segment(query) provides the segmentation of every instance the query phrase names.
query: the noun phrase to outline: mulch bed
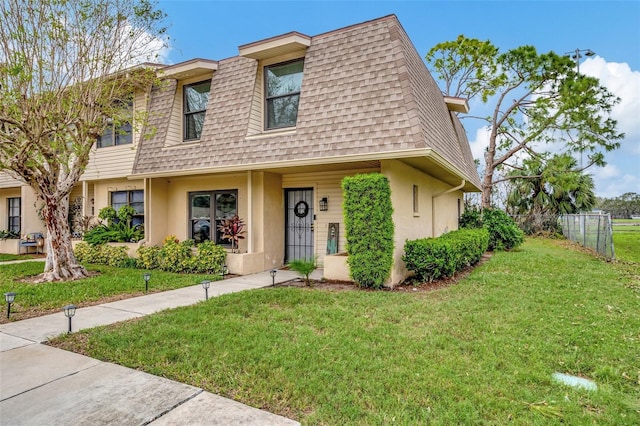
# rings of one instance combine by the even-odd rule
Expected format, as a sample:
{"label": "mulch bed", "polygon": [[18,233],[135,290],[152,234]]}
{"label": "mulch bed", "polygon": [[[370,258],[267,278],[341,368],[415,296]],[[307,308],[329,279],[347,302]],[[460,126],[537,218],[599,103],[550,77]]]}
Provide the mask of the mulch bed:
{"label": "mulch bed", "polygon": [[[455,276],[436,280],[430,283],[421,282],[415,279],[411,278],[402,283],[391,288],[386,286],[382,291],[405,292],[426,292],[433,291],[448,287],[455,284],[460,280],[466,277],[478,266],[489,260],[492,256],[492,252],[486,252],[478,263],[463,270],[455,274]],[[377,291],[369,289],[362,289],[350,282],[323,280],[311,280],[311,286],[307,286],[302,279],[297,279],[275,285],[278,287],[291,287],[315,289],[331,291]]]}

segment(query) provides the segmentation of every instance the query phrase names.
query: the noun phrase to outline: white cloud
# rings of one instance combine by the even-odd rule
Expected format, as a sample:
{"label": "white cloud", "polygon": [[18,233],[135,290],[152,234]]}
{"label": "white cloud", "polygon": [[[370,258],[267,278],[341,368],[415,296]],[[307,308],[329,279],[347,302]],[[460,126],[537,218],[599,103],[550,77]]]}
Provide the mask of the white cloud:
{"label": "white cloud", "polygon": [[485,163],[484,162],[484,154],[488,146],[489,146],[490,130],[488,127],[484,126],[477,129],[476,132],[475,139],[470,141],[470,147],[474,158],[480,160],[481,164]]}
{"label": "white cloud", "polygon": [[580,67],[580,71],[587,75],[595,77],[614,94],[620,98],[621,102],[613,108],[612,115],[618,122],[618,129],[625,134],[625,138],[622,142],[620,151],[628,155],[638,156],[638,162],[640,159],[640,72],[631,70],[628,64],[624,63],[606,62],[602,57],[594,57],[586,60]]}

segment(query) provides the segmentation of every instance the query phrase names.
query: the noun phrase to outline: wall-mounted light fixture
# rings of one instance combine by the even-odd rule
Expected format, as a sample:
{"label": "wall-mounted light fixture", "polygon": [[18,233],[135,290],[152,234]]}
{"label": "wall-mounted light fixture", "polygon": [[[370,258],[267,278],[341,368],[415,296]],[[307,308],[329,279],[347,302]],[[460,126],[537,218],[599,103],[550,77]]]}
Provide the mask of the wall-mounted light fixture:
{"label": "wall-mounted light fixture", "polygon": [[319,200],[319,207],[320,211],[327,211],[328,209],[328,197],[324,197]]}

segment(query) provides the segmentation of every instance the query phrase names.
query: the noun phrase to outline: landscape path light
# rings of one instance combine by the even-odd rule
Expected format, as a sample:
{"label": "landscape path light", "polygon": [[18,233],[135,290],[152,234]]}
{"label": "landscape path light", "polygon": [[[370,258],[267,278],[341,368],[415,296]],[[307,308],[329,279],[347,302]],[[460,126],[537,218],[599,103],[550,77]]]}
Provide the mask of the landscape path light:
{"label": "landscape path light", "polygon": [[228,268],[226,264],[223,264],[221,268],[221,273],[222,279],[224,279],[226,274],[230,273],[229,272]]}
{"label": "landscape path light", "polygon": [[271,271],[270,269],[270,275],[272,279],[272,286],[275,286],[275,279],[277,272],[277,270],[276,269],[272,269]]}
{"label": "landscape path light", "polygon": [[76,308],[76,306],[72,304],[68,305],[63,308],[64,314],[68,319],[68,334],[72,332],[72,318],[75,314]]}
{"label": "landscape path light", "polygon": [[203,280],[201,283],[202,286],[205,290],[205,297],[207,301],[208,299],[208,290],[210,287],[210,283],[212,283],[208,280]]}
{"label": "landscape path light", "polygon": [[15,292],[6,292],[4,294],[7,305],[7,319],[9,319],[10,315],[11,304],[14,302],[16,294]]}
{"label": "landscape path light", "polygon": [[146,273],[142,275],[144,276],[143,277],[145,282],[145,292],[148,292],[148,285],[151,274],[150,273]]}

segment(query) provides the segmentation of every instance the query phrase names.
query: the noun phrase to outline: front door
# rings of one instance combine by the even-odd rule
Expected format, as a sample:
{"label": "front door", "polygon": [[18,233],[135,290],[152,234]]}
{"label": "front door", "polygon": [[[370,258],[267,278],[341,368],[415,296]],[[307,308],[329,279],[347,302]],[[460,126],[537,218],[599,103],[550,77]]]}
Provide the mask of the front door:
{"label": "front door", "polygon": [[306,259],[310,260],[314,258],[314,241],[313,234],[314,230],[313,193],[313,189],[308,188],[304,189],[285,189],[286,206],[285,221],[285,262],[301,259]]}

